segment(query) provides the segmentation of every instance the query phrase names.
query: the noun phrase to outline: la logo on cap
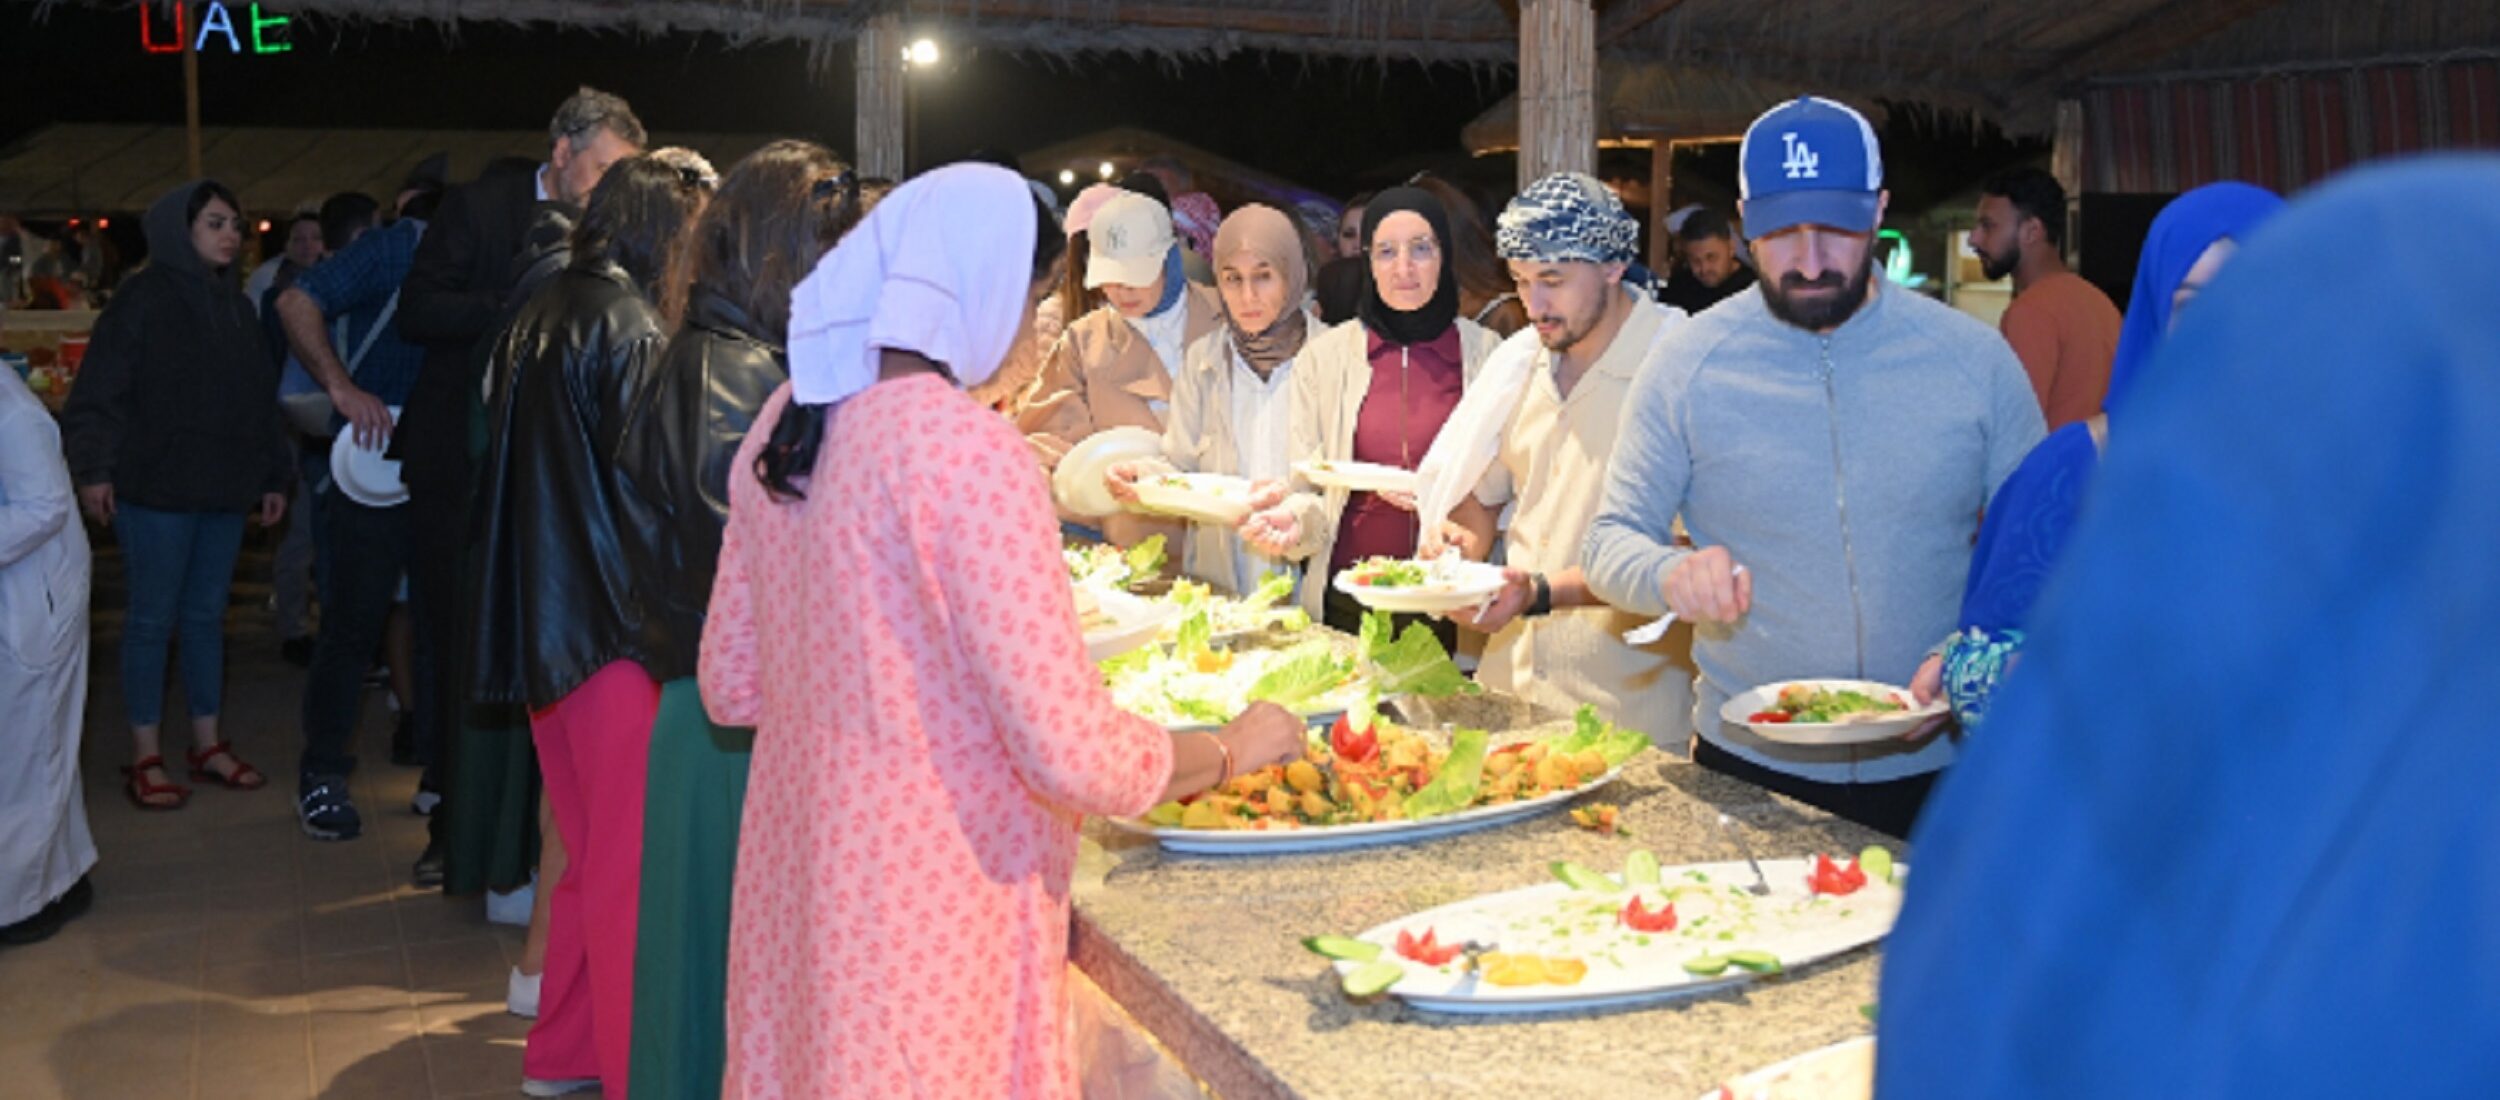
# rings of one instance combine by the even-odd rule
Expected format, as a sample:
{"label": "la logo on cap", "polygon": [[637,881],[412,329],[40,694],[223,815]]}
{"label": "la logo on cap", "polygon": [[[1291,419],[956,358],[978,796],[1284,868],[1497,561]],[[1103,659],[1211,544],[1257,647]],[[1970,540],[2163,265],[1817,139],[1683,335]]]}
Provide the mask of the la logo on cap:
{"label": "la logo on cap", "polygon": [[1791,130],[1782,134],[1786,149],[1786,157],[1783,163],[1786,179],[1819,179],[1819,156]]}

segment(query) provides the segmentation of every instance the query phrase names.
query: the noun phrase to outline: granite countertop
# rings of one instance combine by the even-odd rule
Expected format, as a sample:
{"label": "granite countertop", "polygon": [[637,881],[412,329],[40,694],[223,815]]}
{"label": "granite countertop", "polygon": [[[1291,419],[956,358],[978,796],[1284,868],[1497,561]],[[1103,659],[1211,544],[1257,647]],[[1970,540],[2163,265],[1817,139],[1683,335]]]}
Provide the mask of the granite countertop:
{"label": "granite countertop", "polygon": [[[1351,934],[1413,911],[1550,880],[1548,864],[1561,858],[1612,869],[1633,849],[1648,849],[1667,865],[1738,858],[1715,826],[1721,811],[1743,823],[1758,857],[1855,852],[1889,838],[1658,751],[1636,762],[1596,799],[1621,804],[1630,837],[1604,837],[1576,827],[1559,811],[1505,826],[1408,844],[1322,854],[1206,857],[1166,854],[1151,842],[1090,821],[1074,890],[1074,961],[1225,1100],[1253,1097],[1694,1096],[1744,1071],[1871,1030],[1859,1008],[1875,1000],[1876,951],[1864,949],[1769,980],[1641,1008],[1531,1016],[1461,1017],[1418,1012],[1393,999],[1357,1004],[1342,995],[1329,964],[1301,948],[1300,937],[1318,933]],[[1469,726],[1518,729],[1552,721],[1516,700],[1489,696],[1443,702],[1434,718]]]}

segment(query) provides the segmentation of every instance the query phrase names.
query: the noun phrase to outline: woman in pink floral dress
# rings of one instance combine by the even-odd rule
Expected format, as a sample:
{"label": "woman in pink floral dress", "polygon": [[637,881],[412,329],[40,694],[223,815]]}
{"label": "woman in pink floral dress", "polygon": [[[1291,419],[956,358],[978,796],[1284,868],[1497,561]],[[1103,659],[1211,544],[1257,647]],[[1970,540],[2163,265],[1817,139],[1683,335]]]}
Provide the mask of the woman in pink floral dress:
{"label": "woman in pink floral dress", "polygon": [[725,541],[700,656],[700,687],[715,722],[758,727],[732,907],[725,1097],[759,1100],[841,1097],[1056,1098],[1076,1095],[1064,986],[1069,886],[1081,814],[1126,814],[1300,753],[1301,723],[1264,704],[1215,734],[1174,735],[1114,707],[1085,654],[1057,545],[1055,514],[1041,475],[1013,427],[962,393],[997,369],[1054,273],[1064,245],[1019,177],[992,166],[960,165],[925,174],[895,191],[824,260],[793,297],[790,383],[768,403],[738,458]]}

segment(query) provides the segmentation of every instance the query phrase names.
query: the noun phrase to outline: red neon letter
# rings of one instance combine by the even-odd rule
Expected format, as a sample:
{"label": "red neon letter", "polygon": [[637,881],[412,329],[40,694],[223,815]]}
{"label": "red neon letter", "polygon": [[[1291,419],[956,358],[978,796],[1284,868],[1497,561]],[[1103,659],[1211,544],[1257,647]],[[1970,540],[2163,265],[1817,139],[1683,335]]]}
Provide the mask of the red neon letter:
{"label": "red neon letter", "polygon": [[152,31],[152,20],[149,13],[155,5],[151,3],[141,5],[142,40],[143,50],[151,54],[173,54],[182,52],[187,30],[186,4],[179,0],[172,5],[174,11],[175,33],[171,44],[160,44],[154,41]]}

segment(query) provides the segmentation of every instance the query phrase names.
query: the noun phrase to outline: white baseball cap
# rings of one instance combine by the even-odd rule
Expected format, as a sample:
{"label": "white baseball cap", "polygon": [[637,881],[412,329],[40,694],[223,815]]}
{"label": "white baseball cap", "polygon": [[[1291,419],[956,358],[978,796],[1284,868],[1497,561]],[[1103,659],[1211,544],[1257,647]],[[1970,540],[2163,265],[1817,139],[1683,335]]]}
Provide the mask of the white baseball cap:
{"label": "white baseball cap", "polygon": [[1095,210],[1088,228],[1089,252],[1084,284],[1089,290],[1110,283],[1139,287],[1153,286],[1162,275],[1176,239],[1171,217],[1167,209],[1150,197],[1130,192],[1112,196]]}

